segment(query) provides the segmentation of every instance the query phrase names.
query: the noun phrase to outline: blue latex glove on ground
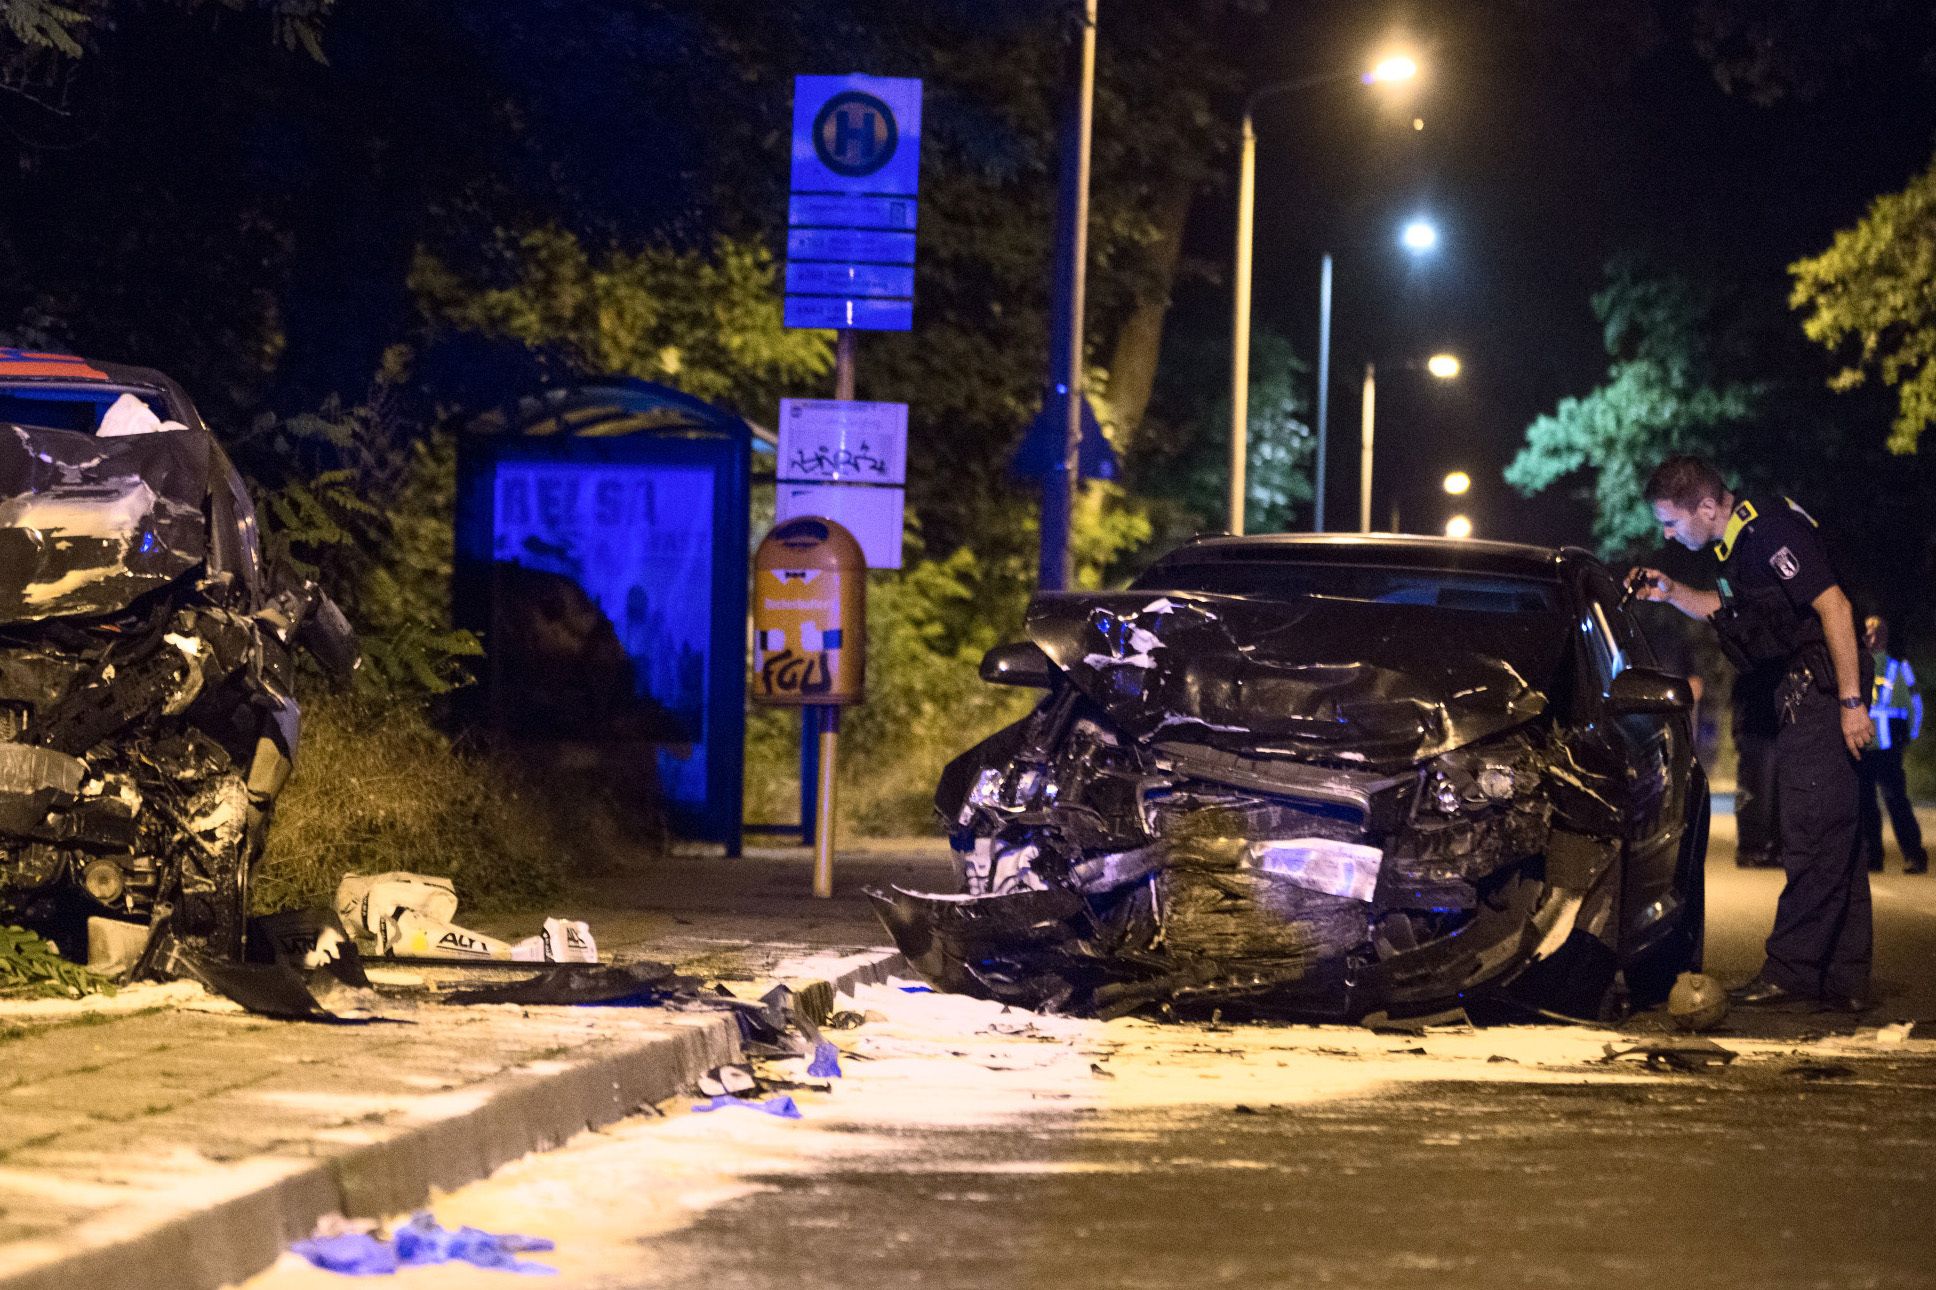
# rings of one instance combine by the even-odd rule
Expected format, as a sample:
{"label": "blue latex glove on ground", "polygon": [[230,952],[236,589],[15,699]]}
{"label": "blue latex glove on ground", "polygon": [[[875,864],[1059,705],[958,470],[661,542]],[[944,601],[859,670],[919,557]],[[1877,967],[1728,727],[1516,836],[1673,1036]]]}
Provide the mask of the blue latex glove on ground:
{"label": "blue latex glove on ground", "polygon": [[737,1106],[760,1111],[783,1119],[801,1119],[802,1115],[792,1098],[786,1095],[776,1095],[761,1102],[730,1095],[716,1095],[704,1103],[694,1104],[691,1109],[696,1112],[711,1112],[723,1108]]}
{"label": "blue latex glove on ground", "polygon": [[816,1044],[813,1059],[807,1070],[808,1076],[816,1078],[838,1078],[842,1075],[838,1059],[838,1050],[834,1044],[823,1040]]}
{"label": "blue latex glove on ground", "polygon": [[519,1253],[552,1250],[555,1244],[547,1239],[508,1234],[493,1234],[467,1226],[453,1231],[443,1229],[427,1211],[415,1214],[409,1222],[396,1230],[388,1243],[367,1234],[353,1233],[307,1239],[293,1244],[291,1250],[324,1270],[359,1276],[395,1275],[401,1267],[461,1261],[480,1267],[530,1275],[555,1275],[557,1269],[516,1258]]}

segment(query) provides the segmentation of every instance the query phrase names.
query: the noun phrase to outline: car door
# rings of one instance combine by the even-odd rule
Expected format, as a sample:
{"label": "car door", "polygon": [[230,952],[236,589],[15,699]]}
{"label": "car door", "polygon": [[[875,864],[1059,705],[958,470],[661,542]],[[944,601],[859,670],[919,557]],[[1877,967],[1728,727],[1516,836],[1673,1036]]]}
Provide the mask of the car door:
{"label": "car door", "polygon": [[1686,815],[1686,792],[1692,757],[1691,729],[1686,714],[1612,714],[1605,705],[1613,678],[1630,666],[1652,667],[1655,655],[1638,625],[1622,604],[1619,586],[1602,565],[1584,566],[1581,576],[1582,629],[1597,694],[1597,719],[1624,765],[1627,872],[1623,902],[1626,928],[1639,932],[1669,911]]}

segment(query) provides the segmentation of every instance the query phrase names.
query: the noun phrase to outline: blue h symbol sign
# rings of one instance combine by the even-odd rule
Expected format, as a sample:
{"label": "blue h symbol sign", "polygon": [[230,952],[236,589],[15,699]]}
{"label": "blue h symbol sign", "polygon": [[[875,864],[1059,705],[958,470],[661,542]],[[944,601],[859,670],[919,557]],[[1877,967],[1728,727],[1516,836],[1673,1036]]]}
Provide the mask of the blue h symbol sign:
{"label": "blue h symbol sign", "polygon": [[[832,152],[850,165],[863,166],[872,161],[876,145],[876,119],[872,111],[865,106],[850,105],[842,107],[835,115]],[[850,142],[858,147],[858,155],[849,152]]]}

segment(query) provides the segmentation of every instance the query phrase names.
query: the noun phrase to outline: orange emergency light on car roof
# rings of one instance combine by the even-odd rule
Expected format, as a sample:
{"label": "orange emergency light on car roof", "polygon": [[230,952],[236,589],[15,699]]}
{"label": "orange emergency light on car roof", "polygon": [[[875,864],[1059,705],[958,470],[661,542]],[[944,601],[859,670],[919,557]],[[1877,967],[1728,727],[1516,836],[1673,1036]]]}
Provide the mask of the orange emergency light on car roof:
{"label": "orange emergency light on car roof", "polygon": [[108,381],[108,375],[77,356],[47,353],[0,347],[0,377],[49,377],[85,380]]}

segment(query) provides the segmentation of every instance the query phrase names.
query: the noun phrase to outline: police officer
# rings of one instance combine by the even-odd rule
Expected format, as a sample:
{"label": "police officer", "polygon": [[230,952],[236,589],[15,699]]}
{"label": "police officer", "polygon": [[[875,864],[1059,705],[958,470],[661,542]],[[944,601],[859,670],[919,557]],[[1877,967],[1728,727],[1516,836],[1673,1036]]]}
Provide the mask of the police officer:
{"label": "police officer", "polygon": [[1731,995],[1741,1004],[1817,1001],[1836,1010],[1859,1011],[1867,1007],[1872,943],[1869,878],[1857,852],[1857,757],[1873,737],[1864,657],[1858,648],[1851,604],[1841,588],[1813,518],[1786,498],[1736,497],[1711,463],[1679,455],[1664,462],[1647,481],[1646,495],[1666,537],[1696,551],[1713,543],[1720,563],[1717,591],[1695,589],[1645,567],[1629,574],[1640,598],[1669,602],[1690,617],[1709,619],[1736,667],[1778,662],[1783,669],[1777,697],[1781,725],[1775,748],[1781,861],[1786,877],[1760,972]]}
{"label": "police officer", "polygon": [[1869,616],[1864,623],[1864,641],[1875,667],[1875,690],[1870,712],[1878,737],[1860,760],[1859,821],[1861,848],[1871,871],[1883,869],[1881,817],[1875,796],[1880,792],[1904,858],[1904,873],[1927,873],[1928,861],[1915,811],[1907,790],[1903,762],[1906,744],[1920,735],[1924,707],[1909,660],[1889,655],[1888,623],[1879,616]]}

